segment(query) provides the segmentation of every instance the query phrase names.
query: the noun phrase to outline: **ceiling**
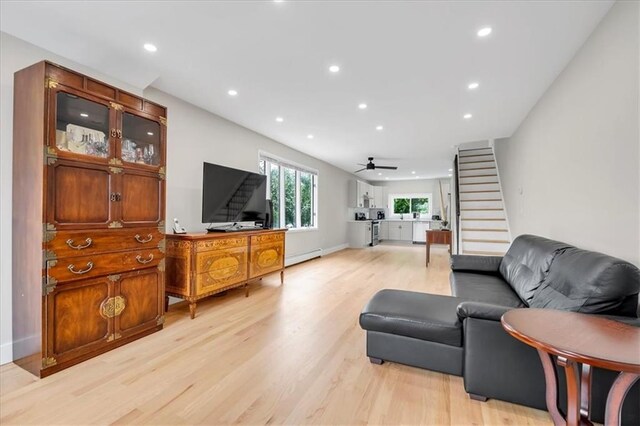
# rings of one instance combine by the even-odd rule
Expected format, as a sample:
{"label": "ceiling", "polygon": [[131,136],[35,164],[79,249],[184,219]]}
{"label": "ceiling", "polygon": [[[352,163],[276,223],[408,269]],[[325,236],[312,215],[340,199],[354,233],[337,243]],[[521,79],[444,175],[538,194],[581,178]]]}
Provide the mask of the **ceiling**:
{"label": "ceiling", "polygon": [[[372,155],[378,164],[400,165],[397,172],[361,172],[369,180],[443,177],[449,173],[455,144],[510,136],[611,7],[612,1],[463,1],[451,2],[381,1],[285,2],[262,1],[48,2],[1,2],[1,30],[142,89],[150,85],[285,144],[351,172]],[[494,29],[490,35],[481,39],[476,32],[487,25]],[[143,43],[153,43],[159,49],[154,54],[143,50]],[[328,71],[331,64],[340,66],[338,74]],[[481,85],[473,91],[466,87],[473,81]],[[235,97],[227,94],[231,88],[239,92]],[[357,107],[362,101],[368,105],[363,111]],[[474,115],[470,120],[462,117],[467,113]]]}

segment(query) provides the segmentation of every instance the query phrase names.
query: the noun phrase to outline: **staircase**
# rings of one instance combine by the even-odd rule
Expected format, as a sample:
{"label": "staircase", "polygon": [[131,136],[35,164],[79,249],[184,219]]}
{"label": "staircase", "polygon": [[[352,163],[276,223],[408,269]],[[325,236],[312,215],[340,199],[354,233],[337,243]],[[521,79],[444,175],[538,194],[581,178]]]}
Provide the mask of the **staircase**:
{"label": "staircase", "polygon": [[458,190],[460,205],[460,244],[459,253],[464,254],[486,256],[503,256],[509,247],[511,241],[494,154],[492,146],[487,148],[459,149],[458,166],[459,185]]}
{"label": "staircase", "polygon": [[224,222],[247,221],[259,219],[256,217],[252,218],[248,217],[239,217],[240,214],[244,212],[245,207],[252,197],[256,184],[260,182],[262,176],[251,174],[249,174],[233,192],[230,196],[224,207],[218,211],[213,219],[214,222]]}

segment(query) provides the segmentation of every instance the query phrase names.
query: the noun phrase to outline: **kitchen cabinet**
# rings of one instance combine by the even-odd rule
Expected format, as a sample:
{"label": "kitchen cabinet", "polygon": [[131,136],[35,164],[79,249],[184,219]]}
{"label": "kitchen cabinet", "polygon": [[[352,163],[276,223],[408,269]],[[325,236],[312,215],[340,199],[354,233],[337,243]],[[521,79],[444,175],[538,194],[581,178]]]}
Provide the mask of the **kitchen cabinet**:
{"label": "kitchen cabinet", "polygon": [[361,181],[355,180],[349,182],[349,201],[350,207],[362,208],[369,207],[368,199],[370,191],[370,185]]}
{"label": "kitchen cabinet", "polygon": [[379,186],[373,186],[374,202],[374,208],[387,208],[386,195],[387,191],[385,187]]}
{"label": "kitchen cabinet", "polygon": [[413,242],[422,243],[426,243],[426,232],[429,228],[429,222],[425,221],[414,221],[413,224]]}
{"label": "kitchen cabinet", "polygon": [[389,238],[389,222],[385,221],[381,221],[380,224],[380,239],[381,241],[388,240]]}
{"label": "kitchen cabinet", "polygon": [[352,221],[348,223],[348,239],[349,247],[354,248],[362,248],[370,245],[372,237],[371,228],[372,226],[371,221]]}
{"label": "kitchen cabinet", "polygon": [[413,235],[413,230],[412,221],[388,221],[388,240],[405,241],[412,241]]}

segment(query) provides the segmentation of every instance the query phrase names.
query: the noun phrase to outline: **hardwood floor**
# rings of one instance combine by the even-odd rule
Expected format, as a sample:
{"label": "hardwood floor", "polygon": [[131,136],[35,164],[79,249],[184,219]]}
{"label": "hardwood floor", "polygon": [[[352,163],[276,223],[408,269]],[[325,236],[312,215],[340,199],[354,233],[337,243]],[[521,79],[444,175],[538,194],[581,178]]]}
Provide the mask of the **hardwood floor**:
{"label": "hardwood floor", "polygon": [[546,412],[493,400],[483,403],[470,400],[464,391],[461,378],[390,363],[372,365],[365,356],[365,334],[358,324],[358,315],[365,303],[380,288],[395,288],[449,294],[447,253],[444,246],[433,246],[429,269],[424,266],[424,246],[395,246],[381,245],[370,249],[348,250],[287,268],[284,286],[280,286],[278,273],[252,285],[250,298],[244,298],[244,289],[232,290],[226,296],[201,301],[195,321],[189,318],[188,305],[172,306],[162,331],[41,380],[35,378],[11,363],[0,368],[0,424],[229,424],[367,424],[517,425],[552,424]]}

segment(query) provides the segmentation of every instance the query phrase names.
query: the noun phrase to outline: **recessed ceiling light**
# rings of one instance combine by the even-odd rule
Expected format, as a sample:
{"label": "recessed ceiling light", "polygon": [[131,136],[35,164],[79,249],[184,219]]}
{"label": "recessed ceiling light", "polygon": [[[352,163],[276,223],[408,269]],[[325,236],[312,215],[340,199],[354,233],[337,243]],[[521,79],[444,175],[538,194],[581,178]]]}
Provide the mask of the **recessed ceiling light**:
{"label": "recessed ceiling light", "polygon": [[377,125],[379,126],[376,126],[376,130],[381,131],[385,128],[381,125]]}
{"label": "recessed ceiling light", "polygon": [[383,174],[380,172],[377,174],[380,176]]}
{"label": "recessed ceiling light", "polygon": [[237,96],[238,94],[239,93],[235,90],[233,89],[229,89],[231,90],[228,90],[228,95],[233,96]]}
{"label": "recessed ceiling light", "polygon": [[285,0],[272,0],[276,3],[281,3]]}
{"label": "recessed ceiling light", "polygon": [[416,180],[417,179],[421,178],[419,176],[415,176]]}
{"label": "recessed ceiling light", "polygon": [[410,173],[414,174],[417,172],[413,171]]}
{"label": "recessed ceiling light", "polygon": [[285,120],[281,117],[276,117],[275,120],[277,122],[281,123]]}
{"label": "recessed ceiling light", "polygon": [[80,113],[81,118],[82,117],[86,117],[84,118],[88,117],[88,114],[86,113]]}
{"label": "recessed ceiling light", "polygon": [[449,177],[452,177],[452,174],[448,174]]}
{"label": "recessed ceiling light", "polygon": [[464,115],[463,118],[466,119],[471,119],[473,117],[472,114],[468,113]]}
{"label": "recessed ceiling light", "polygon": [[150,52],[155,52],[157,51],[157,47],[153,44],[149,43],[145,43],[143,46],[145,50],[149,51]]}
{"label": "recessed ceiling light", "polygon": [[485,37],[492,33],[492,28],[490,27],[484,27],[477,31],[478,38],[479,37]]}
{"label": "recessed ceiling light", "polygon": [[468,84],[468,89],[473,90],[477,89],[479,87],[479,83],[477,82],[472,82]]}
{"label": "recessed ceiling light", "polygon": [[147,132],[147,135],[152,136],[155,134],[152,132]]}
{"label": "recessed ceiling light", "polygon": [[309,139],[313,139],[314,137],[314,135],[312,134],[308,134],[307,137]]}
{"label": "recessed ceiling light", "polygon": [[337,65],[332,65],[329,67],[329,71],[333,73],[336,73],[340,71],[340,67]]}
{"label": "recessed ceiling light", "polygon": [[358,108],[363,110],[367,108],[369,106],[365,103],[360,103],[358,106]]}
{"label": "recessed ceiling light", "polygon": [[389,180],[389,177],[385,177],[385,180]]}
{"label": "recessed ceiling light", "polygon": [[450,172],[452,172],[454,170],[450,168],[450,169],[447,170]]}

